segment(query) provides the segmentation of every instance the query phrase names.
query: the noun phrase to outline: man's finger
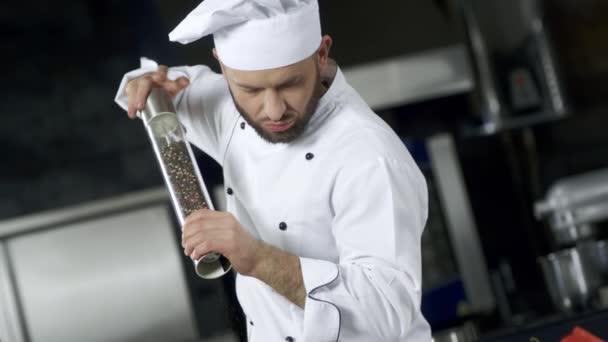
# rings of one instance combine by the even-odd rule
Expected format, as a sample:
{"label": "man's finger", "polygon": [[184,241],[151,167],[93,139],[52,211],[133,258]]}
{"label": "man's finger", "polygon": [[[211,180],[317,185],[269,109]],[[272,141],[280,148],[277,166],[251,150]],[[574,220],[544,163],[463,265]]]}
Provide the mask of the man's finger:
{"label": "man's finger", "polygon": [[163,84],[163,88],[169,93],[172,98],[176,95],[183,89],[189,85],[189,80],[185,77],[180,77],[174,81],[170,81],[166,82]]}
{"label": "man's finger", "polygon": [[139,82],[138,81],[138,86],[135,98],[135,109],[140,111],[144,109],[146,101],[151,89],[152,85],[152,80],[150,75],[141,78]]}
{"label": "man's finger", "polygon": [[214,234],[207,232],[204,233],[200,232],[198,233],[193,235],[188,238],[184,239],[182,242],[182,246],[184,249],[184,254],[186,255],[190,255],[194,250],[197,246],[203,243],[208,240],[212,240]]}
{"label": "man's finger", "polygon": [[211,213],[212,211],[208,209],[202,208],[203,209],[198,209],[193,212],[188,216],[187,217],[184,224],[187,224],[198,219],[203,218]]}
{"label": "man's finger", "polygon": [[184,250],[184,255],[190,255],[193,251],[195,247],[199,244],[204,241],[204,235],[202,234],[196,234],[186,239],[182,240],[182,246]]}
{"label": "man's finger", "polygon": [[210,219],[205,218],[199,221],[195,221],[184,225],[182,233],[182,243],[189,241],[197,235],[202,234],[206,235],[220,233],[226,231],[225,227],[220,220]]}
{"label": "man's finger", "polygon": [[214,252],[217,248],[217,242],[216,242],[207,241],[203,243],[198,245],[193,251],[190,255],[191,259],[194,260],[198,260],[203,256],[212,252]]}
{"label": "man's finger", "polygon": [[136,95],[137,81],[130,81],[127,86],[126,90],[128,101],[128,108],[127,112],[129,117],[133,119],[136,117],[136,113],[135,102]]}
{"label": "man's finger", "polygon": [[155,82],[160,83],[161,83],[167,80],[167,78],[168,66],[164,65],[159,65],[157,71],[152,74],[152,77]]}
{"label": "man's finger", "polygon": [[188,240],[190,238],[201,231],[209,229],[210,226],[207,221],[202,217],[196,217],[185,223],[182,228],[182,241]]}

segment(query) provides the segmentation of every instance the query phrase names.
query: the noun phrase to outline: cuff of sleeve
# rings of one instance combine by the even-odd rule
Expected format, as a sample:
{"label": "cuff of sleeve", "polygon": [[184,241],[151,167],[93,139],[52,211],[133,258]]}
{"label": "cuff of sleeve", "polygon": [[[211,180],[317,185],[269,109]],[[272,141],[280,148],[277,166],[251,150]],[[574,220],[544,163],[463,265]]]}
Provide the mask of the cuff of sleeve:
{"label": "cuff of sleeve", "polygon": [[335,264],[328,261],[300,257],[300,261],[303,280],[307,295],[311,294],[318,288],[333,282],[338,277],[338,266]]}
{"label": "cuff of sleeve", "polygon": [[334,304],[329,301],[317,298],[314,294],[316,290],[337,280],[339,275],[338,265],[327,261],[300,257],[302,275],[307,296],[304,313],[304,322],[303,333],[305,341],[320,342],[329,342],[338,341],[340,330],[340,322],[341,316],[339,308]]}

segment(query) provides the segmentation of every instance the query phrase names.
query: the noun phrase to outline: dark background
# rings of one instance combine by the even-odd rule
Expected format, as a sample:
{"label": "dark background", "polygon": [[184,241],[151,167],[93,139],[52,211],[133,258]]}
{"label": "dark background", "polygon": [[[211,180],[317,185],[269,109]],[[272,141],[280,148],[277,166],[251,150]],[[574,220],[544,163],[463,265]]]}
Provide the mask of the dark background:
{"label": "dark background", "polygon": [[[147,56],[170,65],[203,63],[217,68],[211,54],[212,41],[207,38],[187,46],[167,42],[166,35],[197,2],[184,0],[172,1],[89,1],[63,0],[52,2],[35,0],[2,5],[0,12],[0,33],[5,72],[0,109],[3,119],[0,131],[4,157],[0,171],[0,218],[7,218],[109,196],[158,184],[161,180],[142,128],[138,122],[129,121],[112,101],[123,73],[139,66],[139,56]],[[574,103],[573,115],[569,120],[533,127],[541,160],[541,191],[556,178],[608,164],[605,153],[608,143],[605,133],[608,65],[606,37],[606,2],[585,0],[573,9],[567,0],[548,2],[549,19],[566,77],[566,84]],[[443,2],[413,1],[388,1],[378,6],[335,0],[320,2],[324,32],[334,36],[333,56],[342,67],[449,45],[465,41],[459,30],[458,19]],[[455,113],[446,105],[430,109],[434,113],[414,113],[398,119],[395,129],[407,134],[429,134],[471,113]],[[508,28],[487,27],[488,40],[498,54],[518,29],[517,22],[512,21]],[[492,13],[496,8],[482,8],[482,18],[495,17],[497,22],[508,15]],[[433,130],[416,127],[419,120],[427,120],[422,125],[433,126]]]}
{"label": "dark background", "polygon": [[[139,56],[146,56],[168,65],[207,64],[217,70],[217,65],[211,54],[212,40],[207,38],[187,46],[168,42],[167,33],[198,3],[194,1],[101,1],[63,0],[52,2],[35,0],[2,5],[0,21],[4,65],[9,77],[2,82],[0,112],[4,120],[0,130],[4,158],[0,172],[0,218],[7,218],[114,195],[159,184],[161,179],[143,129],[138,122],[131,122],[112,101],[123,73],[139,66]],[[335,39],[333,54],[344,66],[452,43],[457,40],[444,18],[436,16],[432,6],[419,7],[415,2],[393,2],[394,9],[406,13],[423,10],[435,21],[423,37],[414,29],[424,24],[424,15],[409,16],[420,22],[383,21],[378,17],[369,17],[367,5],[353,8],[346,15],[342,9],[349,2],[321,1],[324,31],[332,33]]]}

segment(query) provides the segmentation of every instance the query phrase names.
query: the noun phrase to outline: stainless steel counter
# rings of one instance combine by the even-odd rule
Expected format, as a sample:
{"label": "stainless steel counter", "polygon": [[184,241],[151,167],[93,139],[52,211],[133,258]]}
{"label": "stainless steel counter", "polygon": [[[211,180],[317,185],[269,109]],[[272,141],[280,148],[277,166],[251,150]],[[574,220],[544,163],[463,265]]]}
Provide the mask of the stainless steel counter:
{"label": "stainless steel counter", "polygon": [[38,230],[55,227],[62,224],[95,218],[110,214],[144,206],[163,203],[170,198],[164,187],[158,187],[111,198],[87,203],[85,204],[62,209],[48,211],[3,221],[0,221],[0,239],[33,231]]}
{"label": "stainless steel counter", "polygon": [[465,46],[460,44],[404,56],[388,59],[347,68],[343,70],[345,77],[371,108],[378,110],[441,97],[470,92],[474,86],[474,81]]}
{"label": "stainless steel counter", "polygon": [[119,342],[136,341],[174,341],[194,339],[198,336],[181,259],[166,194],[162,188],[145,191],[66,209],[29,216],[0,223],[0,338],[4,341],[62,342],[79,341]]}

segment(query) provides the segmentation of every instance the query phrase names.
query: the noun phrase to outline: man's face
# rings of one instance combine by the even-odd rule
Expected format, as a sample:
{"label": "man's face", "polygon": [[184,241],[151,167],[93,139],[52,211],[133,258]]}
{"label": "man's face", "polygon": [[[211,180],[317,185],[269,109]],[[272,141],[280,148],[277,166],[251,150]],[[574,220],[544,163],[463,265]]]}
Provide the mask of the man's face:
{"label": "man's face", "polygon": [[271,143],[290,143],[303,133],[316,108],[324,87],[320,81],[320,74],[316,54],[305,60],[289,66],[274,69],[255,71],[244,71],[233,69],[223,66],[223,72],[229,84],[231,93],[236,107],[245,120],[249,123],[262,138]]}

